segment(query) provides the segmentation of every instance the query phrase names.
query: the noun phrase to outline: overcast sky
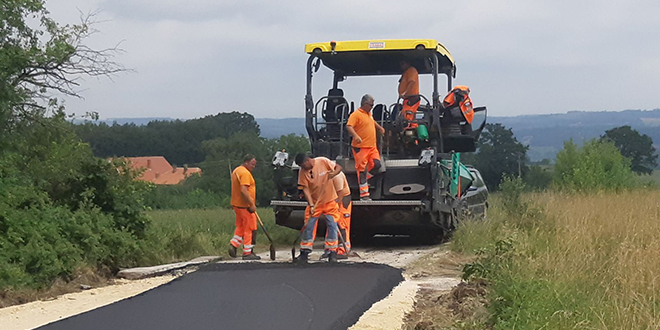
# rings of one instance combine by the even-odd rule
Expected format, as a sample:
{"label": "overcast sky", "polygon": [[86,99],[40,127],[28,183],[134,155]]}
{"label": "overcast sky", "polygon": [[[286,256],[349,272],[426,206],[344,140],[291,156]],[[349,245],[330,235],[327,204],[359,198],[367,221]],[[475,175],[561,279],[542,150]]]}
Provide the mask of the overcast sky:
{"label": "overcast sky", "polygon": [[[67,99],[67,110],[79,114],[95,110],[104,118],[129,117],[159,117],[192,118],[233,110],[246,111],[260,118],[302,117],[304,110],[306,43],[341,40],[425,38],[438,40],[450,50],[457,63],[456,83],[471,86],[473,103],[488,106],[490,115],[498,116],[565,112],[573,110],[600,111],[660,108],[660,0],[583,0],[535,1],[531,0],[395,1],[309,1],[135,0],[47,0],[46,5],[55,19],[63,24],[79,22],[79,12],[100,11],[98,28],[101,32],[87,42],[98,48],[112,46],[119,42],[125,51],[117,60],[136,72],[117,75],[111,80],[86,79],[82,84],[84,100]],[[354,102],[364,93],[372,93],[378,102],[391,103],[396,100],[397,77],[381,78],[349,78],[343,88]],[[331,87],[330,75],[315,76],[315,99]],[[423,78],[421,92],[431,94],[430,79]]]}

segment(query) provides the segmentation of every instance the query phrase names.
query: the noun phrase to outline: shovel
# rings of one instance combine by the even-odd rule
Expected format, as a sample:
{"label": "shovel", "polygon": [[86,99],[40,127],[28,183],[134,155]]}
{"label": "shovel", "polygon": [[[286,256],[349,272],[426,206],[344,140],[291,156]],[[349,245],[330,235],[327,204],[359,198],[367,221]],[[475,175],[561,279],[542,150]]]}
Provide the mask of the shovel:
{"label": "shovel", "polygon": [[255,214],[261,227],[264,232],[270,243],[270,249],[269,247],[270,254],[269,256],[271,261],[276,259],[276,252],[275,248],[274,243],[266,229],[261,219],[258,214],[258,213],[255,212]]}

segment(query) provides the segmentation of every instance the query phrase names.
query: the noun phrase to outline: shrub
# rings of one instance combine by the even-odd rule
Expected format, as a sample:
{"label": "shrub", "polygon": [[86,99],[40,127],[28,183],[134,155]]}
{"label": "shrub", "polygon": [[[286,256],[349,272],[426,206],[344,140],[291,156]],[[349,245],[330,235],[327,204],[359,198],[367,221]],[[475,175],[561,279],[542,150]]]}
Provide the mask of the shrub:
{"label": "shrub", "polygon": [[567,141],[564,145],[564,149],[558,152],[553,181],[554,187],[562,191],[577,192],[592,192],[606,190],[619,190],[629,188],[637,184],[630,168],[630,160],[626,159],[612,143],[602,141],[590,140],[581,149],[571,141]]}
{"label": "shrub", "polygon": [[62,117],[43,118],[40,125],[29,125],[17,127],[12,138],[4,140],[5,147],[0,154],[0,290],[11,288],[45,288],[58,278],[66,280],[79,268],[93,268],[116,271],[121,266],[130,266],[135,264],[140,238],[144,237],[149,222],[144,212],[143,197],[149,187],[145,183],[134,180],[136,174],[125,163],[111,162],[93,156],[87,145],[78,140]]}
{"label": "shrub", "polygon": [[550,187],[552,181],[553,175],[548,169],[538,165],[532,165],[524,175],[523,180],[527,186],[531,189],[535,191],[542,191]]}

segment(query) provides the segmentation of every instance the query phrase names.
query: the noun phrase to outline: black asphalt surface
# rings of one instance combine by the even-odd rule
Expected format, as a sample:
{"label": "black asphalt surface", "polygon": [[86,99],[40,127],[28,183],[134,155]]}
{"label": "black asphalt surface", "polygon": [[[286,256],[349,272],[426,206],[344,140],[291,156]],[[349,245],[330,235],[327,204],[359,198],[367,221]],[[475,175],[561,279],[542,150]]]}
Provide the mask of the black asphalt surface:
{"label": "black asphalt surface", "polygon": [[169,283],[135,296],[82,314],[58,321],[39,328],[48,330],[71,329],[239,329],[257,330],[262,329],[345,329],[356,323],[360,316],[376,302],[387,296],[395,286],[403,280],[401,270],[385,265],[365,263],[318,263],[306,265],[299,265],[280,263],[221,263],[208,265],[195,272],[187,274]]}

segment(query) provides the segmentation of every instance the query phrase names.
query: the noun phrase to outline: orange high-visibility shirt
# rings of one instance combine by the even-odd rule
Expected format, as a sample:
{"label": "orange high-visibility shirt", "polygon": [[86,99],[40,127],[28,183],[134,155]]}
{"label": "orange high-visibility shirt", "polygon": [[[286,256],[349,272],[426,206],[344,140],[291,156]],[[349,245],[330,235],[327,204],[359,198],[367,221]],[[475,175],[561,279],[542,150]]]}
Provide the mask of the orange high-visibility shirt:
{"label": "orange high-visibility shirt", "polygon": [[357,143],[355,139],[352,140],[352,146],[358,148],[368,148],[377,146],[376,131],[375,125],[376,123],[371,112],[368,112],[360,108],[351,114],[346,125],[353,127],[358,136],[362,139],[362,143]]}
{"label": "orange high-visibility shirt", "polygon": [[[411,95],[419,95],[419,76],[418,72],[416,68],[411,65],[402,75],[399,82],[398,91],[399,95],[403,94],[407,97]],[[414,82],[412,86],[407,89],[406,88],[411,81]]]}
{"label": "orange high-visibility shirt", "polygon": [[319,206],[319,207],[337,199],[337,195],[333,183],[328,181],[328,174],[333,171],[336,165],[335,162],[323,157],[317,157],[312,159],[313,167],[311,170],[304,170],[301,168],[299,172],[298,184],[299,186],[308,188],[314,203]]}
{"label": "orange high-visibility shirt", "polygon": [[333,182],[338,198],[343,198],[343,197],[351,194],[350,190],[345,174],[341,171],[337,176],[333,178]]}
{"label": "orange high-visibility shirt", "polygon": [[236,168],[232,173],[232,184],[231,205],[237,207],[242,208],[246,208],[251,205],[245,201],[241,193],[241,186],[247,186],[249,195],[253,201],[256,201],[256,188],[255,181],[250,171],[242,165]]}

